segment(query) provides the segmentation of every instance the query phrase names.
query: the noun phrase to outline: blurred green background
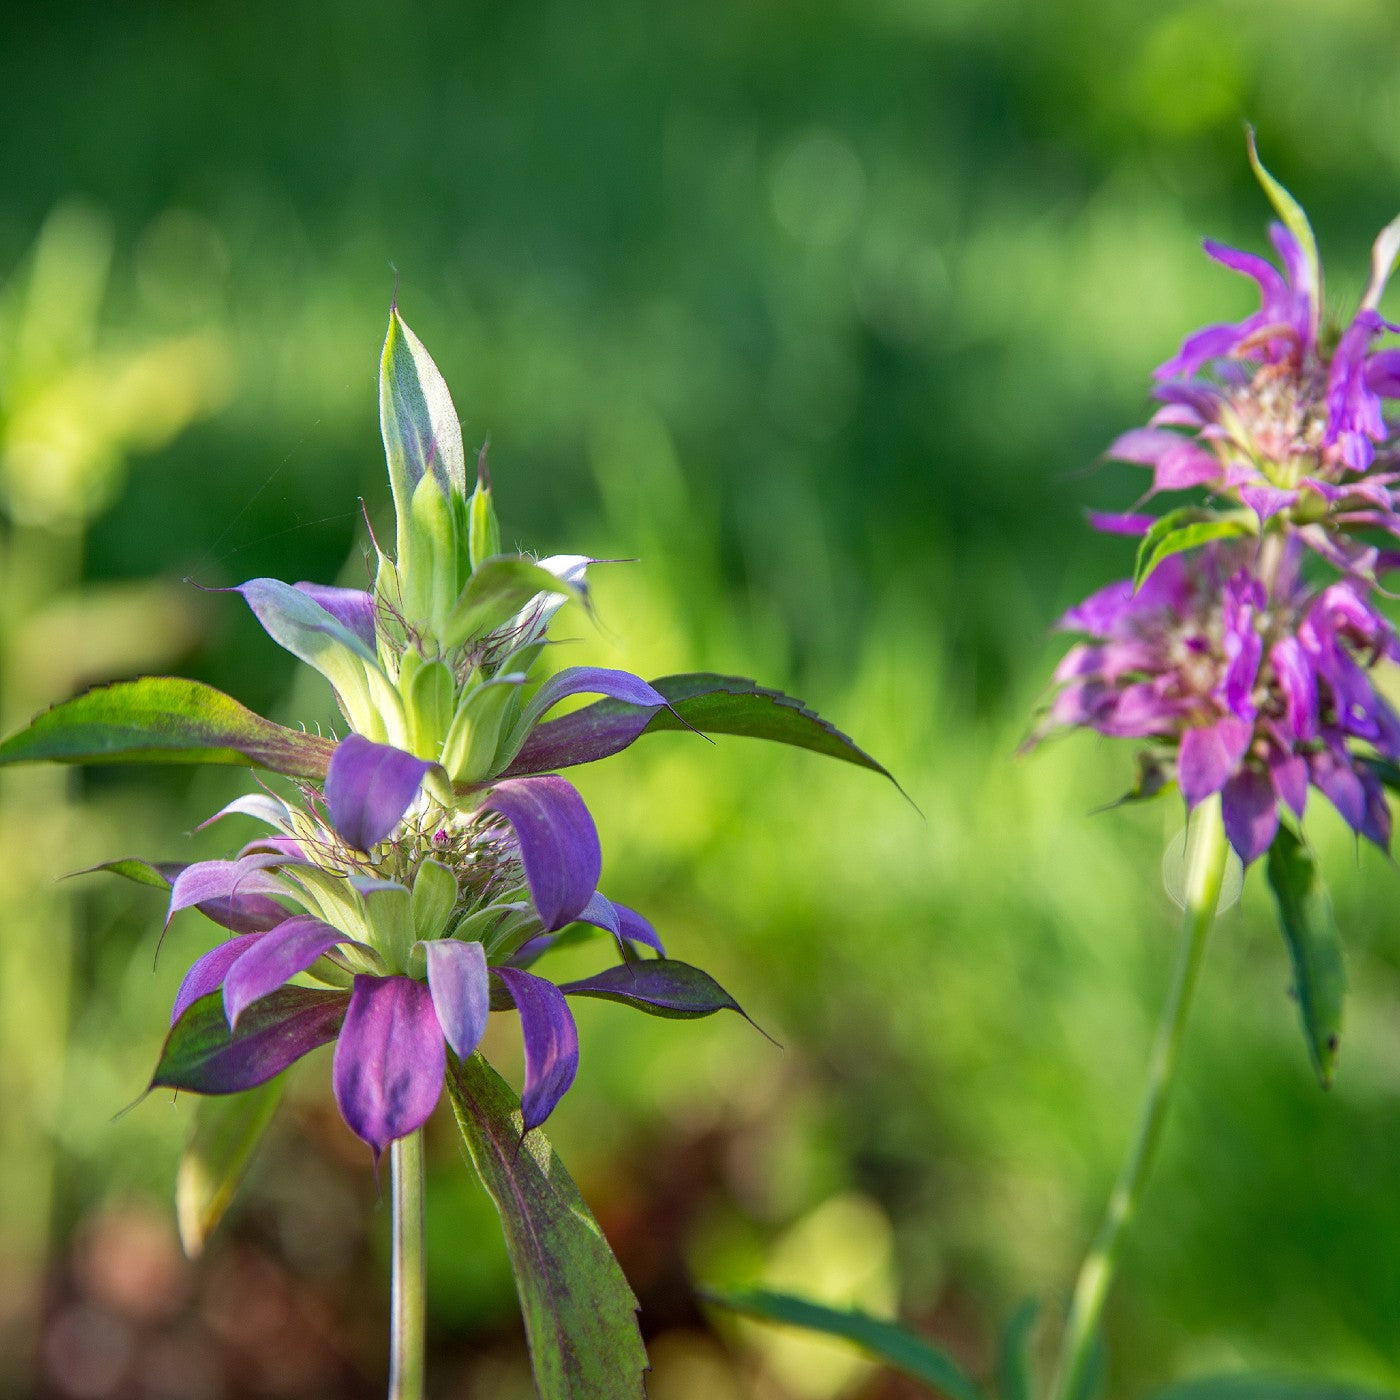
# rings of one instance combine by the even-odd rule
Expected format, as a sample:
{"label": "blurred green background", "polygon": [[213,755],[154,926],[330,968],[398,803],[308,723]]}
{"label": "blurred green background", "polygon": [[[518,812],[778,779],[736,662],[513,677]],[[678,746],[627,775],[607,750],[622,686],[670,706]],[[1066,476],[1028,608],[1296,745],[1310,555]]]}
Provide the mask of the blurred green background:
{"label": "blurred green background", "polygon": [[[362,495],[376,524],[388,519],[374,380],[391,290],[450,381],[469,443],[488,435],[508,542],[638,561],[599,571],[600,632],[574,617],[575,655],[652,674],[699,668],[751,675],[805,697],[895,770],[923,817],[872,776],[794,752],[666,734],[579,778],[605,839],[605,889],[650,914],[675,954],[711,969],[785,1048],[777,1051],[736,1018],[674,1025],[584,1004],[582,1074],[550,1127],[641,1296],[656,1400],[910,1395],[840,1352],[705,1316],[693,1284],[767,1282],[903,1315],[985,1372],[997,1325],[1027,1296],[1058,1312],[1127,1140],[1175,939],[1159,861],[1181,818],[1174,804],[1095,814],[1129,782],[1131,750],[1083,737],[1015,757],[1060,645],[1050,630],[1060,608],[1128,567],[1127,543],[1090,535],[1083,507],[1127,508],[1146,478],[1129,466],[1094,471],[1104,444],[1145,416],[1150,370],[1199,322],[1242,315],[1253,290],[1200,256],[1202,233],[1262,250],[1267,209],[1246,168],[1241,119],[1315,219],[1337,310],[1354,307],[1374,232],[1400,208],[1400,13],[1390,0],[1266,0],[1145,6],[1129,0],[881,0],[695,4],[28,6],[0,27],[0,496],[0,709],[5,727],[94,679],[177,668],[286,720],[330,720],[328,693],[266,640],[237,601],[192,590],[257,576],[363,581]],[[146,1082],[178,976],[217,931],[177,922],[153,975],[160,898],[102,877],[56,886],[60,873],[128,853],[182,859],[227,852],[246,833],[190,829],[246,781],[238,772],[7,774],[0,796],[0,1392],[73,1397],[371,1396],[383,1389],[387,1214],[364,1152],[328,1106],[328,1056],[307,1063],[234,1216],[195,1266],[179,1257],[169,1195],[190,1106],[155,1097],[115,1119]],[[1108,1315],[1111,1395],[1136,1396],[1174,1374],[1259,1365],[1400,1386],[1400,960],[1395,870],[1351,843],[1319,801],[1309,820],[1334,886],[1355,988],[1336,1088],[1316,1088],[1298,1031],[1284,950],[1256,877],[1216,935],[1165,1149]],[[497,1225],[440,1119],[430,1134],[431,1382],[438,1397],[528,1396],[522,1337]],[[492,1053],[510,1067],[518,1050],[502,1027]]]}

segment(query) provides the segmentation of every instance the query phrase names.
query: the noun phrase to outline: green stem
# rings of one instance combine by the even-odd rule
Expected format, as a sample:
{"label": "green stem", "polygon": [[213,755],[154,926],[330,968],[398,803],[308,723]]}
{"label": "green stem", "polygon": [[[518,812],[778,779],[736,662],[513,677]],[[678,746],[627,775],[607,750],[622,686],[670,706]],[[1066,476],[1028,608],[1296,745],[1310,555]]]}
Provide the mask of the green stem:
{"label": "green stem", "polygon": [[1218,802],[1214,800],[1198,808],[1190,831],[1182,940],[1150,1065],[1147,1086],[1132,1147],[1122,1167],[1093,1244],[1079,1271],[1061,1342],[1055,1376],[1049,1393],[1053,1400],[1078,1400],[1107,1294],[1122,1252],[1126,1234],[1154,1159],[1166,1117],[1189,1011],[1218,902],[1228,853]]}
{"label": "green stem", "polygon": [[422,1129],[392,1142],[390,1150],[393,1215],[391,1356],[388,1400],[422,1400],[424,1392],[425,1314],[425,1249]]}

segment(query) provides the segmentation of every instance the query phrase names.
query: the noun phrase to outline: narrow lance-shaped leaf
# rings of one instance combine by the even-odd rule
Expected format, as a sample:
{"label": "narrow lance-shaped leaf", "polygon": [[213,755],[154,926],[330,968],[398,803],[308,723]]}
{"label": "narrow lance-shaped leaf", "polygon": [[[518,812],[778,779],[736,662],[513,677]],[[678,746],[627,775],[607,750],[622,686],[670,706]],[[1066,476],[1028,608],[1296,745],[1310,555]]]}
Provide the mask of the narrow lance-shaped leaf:
{"label": "narrow lance-shaped leaf", "polygon": [[1330,900],[1311,853],[1288,827],[1281,826],[1268,853],[1267,872],[1292,962],[1302,1024],[1313,1064],[1323,1087],[1329,1087],[1336,1063],[1342,1026],[1346,981],[1340,936],[1333,915]]}
{"label": "narrow lance-shaped leaf", "polygon": [[644,1400],[643,1374],[648,1366],[636,1319],[637,1302],[596,1223],[542,1130],[524,1133],[520,1104],[511,1090],[477,1054],[464,1062],[449,1061],[448,1088],[466,1152],[500,1215],[524,1315],[536,1387],[541,1400]]}
{"label": "narrow lance-shaped leaf", "polygon": [[1153,1393],[1149,1400],[1394,1400],[1394,1392],[1377,1390],[1324,1379],[1303,1379],[1253,1375],[1228,1375],[1197,1378],[1175,1384]]}
{"label": "narrow lance-shaped leaf", "polygon": [[192,1004],[169,1033],[150,1085],[206,1094],[234,1094],[266,1082],[312,1049],[337,1037],[350,999],[346,992],[285,986],[255,1004],[242,1016],[236,1039],[228,1028],[220,993],[209,993]]}
{"label": "narrow lance-shaped leaf", "polygon": [[1018,1307],[1006,1325],[998,1346],[997,1378],[1000,1400],[1035,1400],[1035,1381],[1031,1336],[1040,1308],[1034,1299],[1028,1299]]}
{"label": "narrow lance-shaped leaf", "polygon": [[290,776],[319,780],[324,778],[334,746],[332,742],[282,726],[259,716],[212,686],[180,678],[149,677],[100,687],[51,708],[0,745],[0,765],[36,761],[80,763],[204,763],[241,766],[251,764]]}
{"label": "narrow lance-shaped leaf", "polygon": [[1249,158],[1254,174],[1282,221],[1298,244],[1307,265],[1311,285],[1304,289],[1310,295],[1313,329],[1315,334],[1320,311],[1321,295],[1321,280],[1320,259],[1314,234],[1306,214],[1296,199],[1264,166],[1258,155],[1254,129],[1247,126],[1247,141]]}
{"label": "narrow lance-shaped leaf", "polygon": [[708,1302],[761,1321],[795,1327],[848,1340],[876,1359],[931,1387],[950,1400],[983,1400],[980,1391],[947,1354],[901,1324],[856,1311],[844,1311],[764,1289],[727,1292],[704,1291],[701,1296]]}
{"label": "narrow lance-shaped leaf", "polygon": [[191,1259],[198,1257],[231,1204],[280,1101],[285,1083],[280,1077],[241,1094],[197,1099],[193,1131],[179,1164],[176,1189],[177,1221],[184,1250]]}
{"label": "narrow lance-shaped leaf", "polygon": [[644,733],[691,728],[707,734],[725,734],[769,740],[824,754],[893,778],[885,768],[840,731],[796,699],[743,678],[702,673],[662,677],[650,683],[672,708],[651,709],[612,699],[600,701],[562,717],[539,724],[506,770],[506,776],[543,772],[602,759],[623,750]]}

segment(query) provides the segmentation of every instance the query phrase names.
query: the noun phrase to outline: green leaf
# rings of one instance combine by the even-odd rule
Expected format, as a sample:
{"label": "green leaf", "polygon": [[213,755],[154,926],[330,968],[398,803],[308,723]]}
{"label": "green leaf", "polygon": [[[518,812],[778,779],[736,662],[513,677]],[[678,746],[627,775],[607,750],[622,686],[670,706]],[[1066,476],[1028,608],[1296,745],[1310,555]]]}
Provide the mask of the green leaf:
{"label": "green leaf", "polygon": [[121,858],[73,872],[73,876],[101,872],[115,873],[138,884],[168,892],[172,886],[173,875],[183,868],[182,863],[170,863],[165,865],[136,858]]}
{"label": "green leaf", "polygon": [[[894,781],[890,772],[839,730],[795,698],[743,678],[706,673],[694,673],[659,678],[651,684],[672,703],[676,713],[663,709],[656,711],[645,732],[693,728],[705,733],[750,737],[790,745],[837,758],[878,773]],[[621,702],[603,701],[600,705],[617,707]]]}
{"label": "green leaf", "polygon": [[1288,827],[1281,825],[1268,854],[1267,873],[1294,968],[1297,998],[1309,1052],[1323,1088],[1330,1086],[1336,1062],[1343,1019],[1346,978],[1340,935],[1334,920],[1330,899],[1311,853]]}
{"label": "green leaf", "polygon": [[470,499],[468,514],[469,562],[473,571],[486,559],[498,554],[500,549],[500,530],[492,498],[492,488],[486,462],[487,449],[484,445],[478,457],[478,474],[477,483]]}
{"label": "green leaf", "polygon": [[485,560],[477,567],[443,626],[441,640],[447,648],[457,647],[498,627],[541,593],[554,594],[582,599],[583,592],[523,555],[499,555]]}
{"label": "green leaf", "polygon": [[0,744],[0,764],[48,760],[75,763],[201,763],[260,766],[290,776],[322,780],[335,745],[330,741],[281,726],[259,716],[213,687],[181,678],[146,677],[94,689],[43,712],[26,728]]}
{"label": "green leaf", "polygon": [[1001,1338],[998,1350],[998,1387],[1001,1400],[1032,1400],[1035,1394],[1034,1369],[1030,1335],[1038,1318],[1039,1304],[1033,1299],[1028,1299],[1019,1306],[1007,1324]]}
{"label": "green leaf", "polygon": [[179,1164],[176,1189],[177,1216],[181,1240],[188,1258],[197,1258],[230,1205],[280,1101],[285,1083],[280,1077],[241,1094],[203,1098],[197,1100],[193,1132]]}
{"label": "green leaf", "polygon": [[1134,589],[1140,588],[1161,562],[1169,556],[1221,539],[1245,537],[1253,533],[1249,524],[1241,515],[1219,516],[1188,507],[1171,512],[1157,520],[1142,539],[1137,554],[1134,578]]}
{"label": "green leaf", "polygon": [[1154,1392],[1150,1400],[1396,1400],[1397,1392],[1375,1390],[1327,1380],[1278,1379],[1264,1376],[1231,1375],[1198,1378],[1174,1384],[1163,1390]]}
{"label": "green leaf", "polygon": [[700,1296],[710,1303],[758,1320],[797,1327],[850,1341],[874,1358],[956,1400],[982,1400],[981,1392],[947,1354],[901,1324],[859,1312],[841,1310],[765,1290],[718,1292],[703,1290]]}
{"label": "green leaf", "polygon": [[543,1133],[537,1128],[523,1138],[519,1099],[477,1053],[461,1064],[449,1055],[448,1087],[466,1151],[499,1212],[519,1292],[538,1393],[542,1400],[644,1400],[643,1374],[648,1364],[636,1320],[637,1302],[601,1231]]}
{"label": "green leaf", "polygon": [[1286,188],[1264,167],[1258,156],[1254,128],[1246,127],[1249,159],[1255,175],[1278,215],[1297,242],[1309,266],[1312,285],[1305,289],[1311,296],[1315,326],[1321,299],[1321,279],[1320,260],[1315,237],[1309,221],[1302,207]]}

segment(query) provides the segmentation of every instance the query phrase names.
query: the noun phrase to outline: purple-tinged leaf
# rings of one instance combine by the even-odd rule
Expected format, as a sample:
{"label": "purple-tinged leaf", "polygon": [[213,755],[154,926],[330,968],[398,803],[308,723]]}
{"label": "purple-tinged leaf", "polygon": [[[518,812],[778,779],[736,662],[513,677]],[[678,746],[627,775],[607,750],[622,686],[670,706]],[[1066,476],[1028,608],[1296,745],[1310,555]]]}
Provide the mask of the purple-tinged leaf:
{"label": "purple-tinged leaf", "polygon": [[637,1302],[596,1223],[543,1131],[523,1132],[522,1112],[513,1092],[478,1054],[450,1068],[447,1082],[462,1140],[478,1175],[499,1212],[519,1293],[538,1394],[556,1400],[646,1400],[642,1379],[648,1364],[636,1321]]}
{"label": "purple-tinged leaf", "polygon": [[603,759],[628,747],[643,733],[693,728],[703,733],[751,737],[795,746],[849,762],[893,779],[884,767],[800,701],[746,679],[705,673],[664,676],[651,683],[672,708],[651,709],[608,698],[536,727],[506,770],[507,777],[542,772]]}
{"label": "purple-tinged leaf", "polygon": [[671,959],[649,958],[615,965],[594,976],[562,985],[560,990],[568,995],[600,998],[617,1002],[657,1016],[673,1019],[691,1019],[705,1017],[727,1008],[749,1019],[737,1002],[709,975],[696,967]]}
{"label": "purple-tinged leaf", "polygon": [[595,826],[581,796],[566,780],[553,775],[503,781],[492,788],[481,810],[498,812],[511,824],[517,840],[533,904],[546,930],[553,931],[576,919],[594,893],[601,870],[601,851]]}
{"label": "purple-tinged leaf", "polygon": [[266,935],[259,933],[248,933],[230,938],[196,960],[184,977],[177,992],[171,1011],[170,1023],[173,1027],[191,1004],[219,988],[231,967],[255,944]]}
{"label": "purple-tinged leaf", "polygon": [[373,595],[367,591],[318,584],[302,581],[292,586],[309,597],[373,652],[376,647],[376,605]]}
{"label": "purple-tinged leaf", "polygon": [[544,1122],[573,1082],[577,1071],[579,1055],[577,1029],[562,992],[553,983],[517,968],[499,967],[492,970],[508,991],[520,1016],[525,1052],[525,1085],[521,1099],[526,1131]]}
{"label": "purple-tinged leaf", "polygon": [[485,1030],[490,1009],[489,975],[485,952],[481,943],[432,938],[422,944],[426,959],[428,984],[443,1037],[460,1058],[466,1059],[475,1051]]}
{"label": "purple-tinged leaf", "polygon": [[420,1127],[431,1114],[441,1092],[446,1061],[443,1038],[428,987],[405,976],[376,977],[357,975],[334,1057],[333,1086],[341,1114],[352,1131],[371,1146],[377,1159],[386,1146]]}
{"label": "purple-tinged leaf", "polygon": [[389,745],[377,744],[353,733],[339,743],[330,762],[325,782],[325,794],[331,821],[336,831],[354,848],[366,852],[390,835],[414,800],[432,764]]}
{"label": "purple-tinged leaf", "polygon": [[241,1016],[249,1006],[284,984],[293,976],[306,970],[322,955],[340,943],[351,942],[341,931],[311,916],[299,916],[287,920],[258,939],[227,971],[222,985],[225,1012],[230,1025],[236,1032]]}
{"label": "purple-tinged leaf", "polygon": [[1221,789],[1245,755],[1253,735],[1253,725],[1248,721],[1228,715],[1210,726],[1188,729],[1182,737],[1178,757],[1178,780],[1188,808],[1194,808],[1198,803]]}
{"label": "purple-tinged leaf", "polygon": [[193,906],[223,926],[246,932],[267,931],[254,925],[275,926],[287,917],[287,911],[270,897],[292,897],[294,893],[283,879],[273,872],[274,868],[293,863],[283,854],[248,855],[237,860],[212,860],[188,865],[174,877],[171,886],[171,897],[165,921],[167,925],[178,911]]}
{"label": "purple-tinged leaf", "polygon": [[221,997],[216,991],[194,1002],[170,1031],[150,1086],[211,1094],[237,1093],[267,1081],[311,1050],[337,1037],[351,998],[343,991],[282,987],[250,1008],[243,1018],[236,1040],[227,1025]]}
{"label": "purple-tinged leaf", "polygon": [[0,765],[20,762],[49,761],[76,763],[204,763],[239,766],[253,764],[290,776],[319,780],[324,777],[334,745],[329,741],[279,725],[260,717],[214,687],[179,678],[148,677],[98,688],[49,709],[0,745]]}
{"label": "purple-tinged leaf", "polygon": [[1113,513],[1090,511],[1085,514],[1092,528],[1102,533],[1132,537],[1139,537],[1145,534],[1153,524],[1156,517],[1140,513]]}

